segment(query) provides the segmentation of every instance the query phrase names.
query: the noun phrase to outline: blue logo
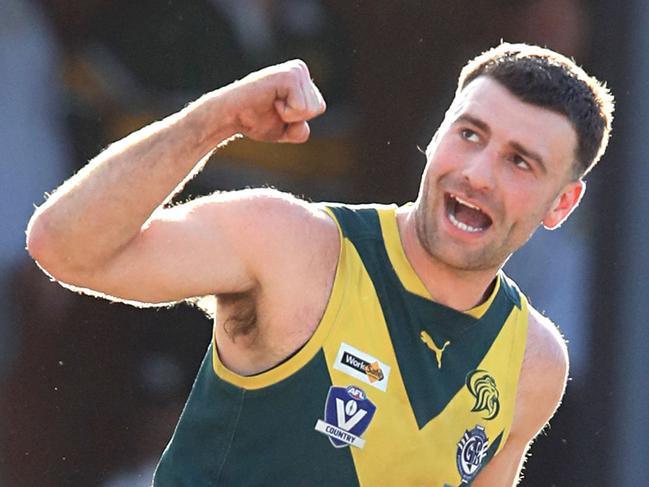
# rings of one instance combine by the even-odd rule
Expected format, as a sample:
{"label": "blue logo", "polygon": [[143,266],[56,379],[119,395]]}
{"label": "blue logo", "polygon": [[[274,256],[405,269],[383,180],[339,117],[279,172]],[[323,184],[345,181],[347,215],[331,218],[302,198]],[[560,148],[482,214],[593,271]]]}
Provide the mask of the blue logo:
{"label": "blue logo", "polygon": [[456,459],[457,466],[463,482],[469,482],[474,478],[480,469],[488,451],[489,442],[483,426],[476,425],[471,431],[467,430],[458,444]]}
{"label": "blue logo", "polygon": [[353,386],[348,386],[346,389],[347,394],[354,399],[358,401],[362,401],[367,399],[365,392],[361,389],[357,387]]}
{"label": "blue logo", "polygon": [[355,386],[342,387],[336,386],[331,386],[328,392],[325,406],[324,419],[316,422],[315,429],[328,436],[330,441],[334,447],[339,448],[351,445],[360,448],[364,447],[365,441],[361,436],[368,427],[376,411],[376,407],[367,397],[366,393],[361,389]]}

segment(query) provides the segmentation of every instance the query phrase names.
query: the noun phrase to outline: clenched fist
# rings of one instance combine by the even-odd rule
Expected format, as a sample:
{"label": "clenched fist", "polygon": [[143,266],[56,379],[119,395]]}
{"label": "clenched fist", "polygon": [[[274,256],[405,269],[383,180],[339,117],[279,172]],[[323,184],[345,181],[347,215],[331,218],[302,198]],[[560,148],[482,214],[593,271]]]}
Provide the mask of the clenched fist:
{"label": "clenched fist", "polygon": [[221,90],[227,113],[234,124],[234,130],[252,139],[259,141],[301,143],[308,139],[310,132],[308,121],[324,112],[327,106],[319,90],[310,78],[309,70],[302,60],[293,60],[281,64],[269,67],[253,73]]}

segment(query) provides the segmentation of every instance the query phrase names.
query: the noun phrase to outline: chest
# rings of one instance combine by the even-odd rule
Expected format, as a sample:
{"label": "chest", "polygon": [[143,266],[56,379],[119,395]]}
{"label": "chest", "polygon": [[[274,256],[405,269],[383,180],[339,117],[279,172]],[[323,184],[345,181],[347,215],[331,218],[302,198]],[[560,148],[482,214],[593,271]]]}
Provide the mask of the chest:
{"label": "chest", "polygon": [[[341,447],[346,447],[344,433],[350,431],[360,438],[363,447],[355,446],[353,436],[349,447],[360,478],[369,485],[396,484],[408,479],[407,485],[426,484],[425,479],[439,479],[454,485],[473,478],[477,472],[504,444],[512,422],[520,362],[524,349],[525,315],[514,307],[495,302],[483,319],[458,322],[458,316],[445,314],[444,310],[413,296],[385,289],[361,276],[353,278],[354,285],[344,293],[345,297],[323,346],[332,386],[323,407],[330,417],[320,424],[322,432]],[[452,330],[453,324],[462,328]],[[335,426],[327,432],[327,425]]]}

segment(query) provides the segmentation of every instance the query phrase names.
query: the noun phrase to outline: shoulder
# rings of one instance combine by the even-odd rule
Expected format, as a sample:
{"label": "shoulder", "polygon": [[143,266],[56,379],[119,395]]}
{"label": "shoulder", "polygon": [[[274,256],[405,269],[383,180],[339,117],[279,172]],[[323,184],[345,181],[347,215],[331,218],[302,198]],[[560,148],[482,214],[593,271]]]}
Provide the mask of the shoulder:
{"label": "shoulder", "polygon": [[512,436],[521,441],[527,443],[533,439],[545,426],[554,414],[560,404],[567,384],[569,364],[566,342],[553,322],[529,305],[528,310],[528,337],[520,377],[517,395],[514,422],[512,426]]}
{"label": "shoulder", "polygon": [[193,215],[199,223],[220,231],[226,231],[236,238],[239,246],[250,245],[254,247],[268,245],[275,241],[298,240],[308,237],[317,240],[319,235],[329,240],[337,235],[336,223],[322,210],[320,205],[311,203],[290,194],[270,188],[252,188],[236,191],[214,193],[181,205],[179,211],[187,215]]}
{"label": "shoulder", "polygon": [[525,354],[521,373],[536,379],[548,378],[542,384],[550,390],[555,389],[555,395],[562,395],[566,383],[569,365],[568,352],[565,340],[554,323],[531,306],[528,306],[528,336]]}
{"label": "shoulder", "polygon": [[288,193],[271,188],[249,188],[241,190],[226,192],[216,192],[192,201],[189,205],[194,208],[200,208],[206,211],[216,211],[220,213],[224,211],[233,212],[238,217],[245,216],[251,219],[272,224],[278,221],[287,222],[298,219],[306,219],[319,220],[325,222],[329,220],[320,209],[318,205],[306,201]]}
{"label": "shoulder", "polygon": [[[275,267],[267,259],[274,258],[279,264],[285,256],[290,260],[299,261],[299,256],[305,256],[314,251],[322,251],[326,248],[331,248],[333,254],[337,255],[338,240],[338,231],[336,223],[324,210],[322,205],[309,202],[293,195],[270,188],[253,188],[233,192],[216,194],[208,198],[208,205],[219,215],[226,214],[228,228],[236,230],[237,245],[246,246],[263,260],[259,264],[265,268]],[[222,212],[224,206],[228,206],[228,211]]]}

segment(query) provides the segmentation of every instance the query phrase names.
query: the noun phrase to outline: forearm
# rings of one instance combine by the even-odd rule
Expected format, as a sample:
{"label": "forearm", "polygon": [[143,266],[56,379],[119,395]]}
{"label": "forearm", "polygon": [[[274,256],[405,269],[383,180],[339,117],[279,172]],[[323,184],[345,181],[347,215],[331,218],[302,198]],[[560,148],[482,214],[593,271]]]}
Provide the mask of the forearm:
{"label": "forearm", "polygon": [[67,181],[36,211],[28,227],[28,246],[33,256],[47,269],[54,266],[79,271],[88,270],[101,266],[134,238],[155,209],[169,199],[200,166],[200,161],[220,143],[236,133],[235,124],[225,107],[226,88],[203,97],[179,112],[144,128],[115,143],[95,158],[78,173]]}

